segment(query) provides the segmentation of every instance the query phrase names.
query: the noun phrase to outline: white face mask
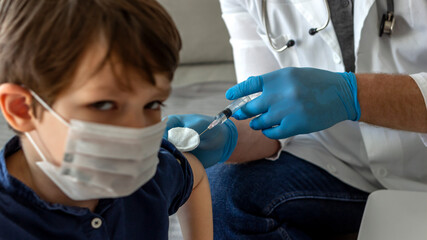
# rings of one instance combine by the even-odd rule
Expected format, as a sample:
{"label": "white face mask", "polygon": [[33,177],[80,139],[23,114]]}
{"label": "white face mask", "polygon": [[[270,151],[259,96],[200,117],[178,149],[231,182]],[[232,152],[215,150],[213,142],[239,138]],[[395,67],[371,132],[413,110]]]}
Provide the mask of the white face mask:
{"label": "white face mask", "polygon": [[43,161],[36,163],[49,178],[69,197],[74,200],[83,200],[125,196],[131,194],[151,179],[156,173],[159,160],[158,153],[166,124],[165,120],[152,126],[143,128],[130,128],[73,120],[68,123],[44,102],[38,95],[31,91],[34,98],[45,108],[69,128],[66,143],[62,164],[58,167],[48,161],[29,133],[25,134],[42,159]]}

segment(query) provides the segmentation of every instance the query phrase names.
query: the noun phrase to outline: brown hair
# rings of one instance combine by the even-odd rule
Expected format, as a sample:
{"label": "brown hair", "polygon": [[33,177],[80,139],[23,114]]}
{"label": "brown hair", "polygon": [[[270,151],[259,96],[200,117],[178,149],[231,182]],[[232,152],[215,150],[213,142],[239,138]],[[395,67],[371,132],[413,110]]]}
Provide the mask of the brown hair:
{"label": "brown hair", "polygon": [[8,82],[22,85],[36,92],[49,104],[53,102],[58,94],[71,83],[71,76],[75,71],[85,50],[99,38],[100,34],[105,38],[108,45],[107,54],[101,65],[105,64],[113,55],[119,58],[124,67],[131,67],[140,72],[153,83],[153,73],[167,73],[171,79],[179,61],[179,51],[181,47],[181,39],[173,21],[163,7],[155,0],[0,0],[0,83]]}

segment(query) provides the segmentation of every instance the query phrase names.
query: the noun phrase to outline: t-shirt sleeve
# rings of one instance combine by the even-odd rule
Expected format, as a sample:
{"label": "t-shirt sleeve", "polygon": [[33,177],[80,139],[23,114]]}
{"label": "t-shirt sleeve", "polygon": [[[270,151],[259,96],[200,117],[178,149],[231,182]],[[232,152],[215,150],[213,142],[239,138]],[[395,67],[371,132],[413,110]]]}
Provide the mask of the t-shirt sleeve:
{"label": "t-shirt sleeve", "polygon": [[157,175],[161,177],[155,180],[160,184],[163,193],[166,199],[169,204],[168,213],[170,215],[174,214],[188,199],[192,191],[193,185],[193,175],[191,167],[187,160],[171,143],[164,139],[163,139],[160,151],[159,152],[159,163]]}

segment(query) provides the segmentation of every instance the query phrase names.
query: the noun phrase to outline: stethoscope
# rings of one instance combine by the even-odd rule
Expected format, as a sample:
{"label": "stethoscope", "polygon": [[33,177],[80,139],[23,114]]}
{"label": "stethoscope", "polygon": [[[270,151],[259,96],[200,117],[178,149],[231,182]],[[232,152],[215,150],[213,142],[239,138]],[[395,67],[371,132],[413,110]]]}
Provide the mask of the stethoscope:
{"label": "stethoscope", "polygon": [[[295,45],[295,40],[292,39],[288,40],[286,44],[281,47],[277,47],[272,40],[267,8],[267,0],[262,0],[262,19],[264,26],[266,30],[266,34],[270,45],[275,51],[280,53],[289,48]],[[382,17],[380,24],[379,34],[380,38],[383,34],[391,35],[395,24],[394,11],[394,4],[393,0],[387,0],[387,11]],[[325,23],[321,27],[315,28],[310,28],[308,33],[312,36],[321,31],[325,29],[328,25],[331,19],[331,15],[329,5],[327,1],[328,0],[324,0],[324,4],[326,8],[327,12],[327,19]]]}

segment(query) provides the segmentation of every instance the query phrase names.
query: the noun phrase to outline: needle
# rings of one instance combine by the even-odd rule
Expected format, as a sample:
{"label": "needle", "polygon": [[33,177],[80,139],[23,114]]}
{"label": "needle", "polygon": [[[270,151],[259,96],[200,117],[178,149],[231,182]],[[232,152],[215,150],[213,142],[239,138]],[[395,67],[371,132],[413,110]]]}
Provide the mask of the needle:
{"label": "needle", "polygon": [[208,128],[206,128],[203,132],[199,134],[199,137],[208,130],[210,129]]}

